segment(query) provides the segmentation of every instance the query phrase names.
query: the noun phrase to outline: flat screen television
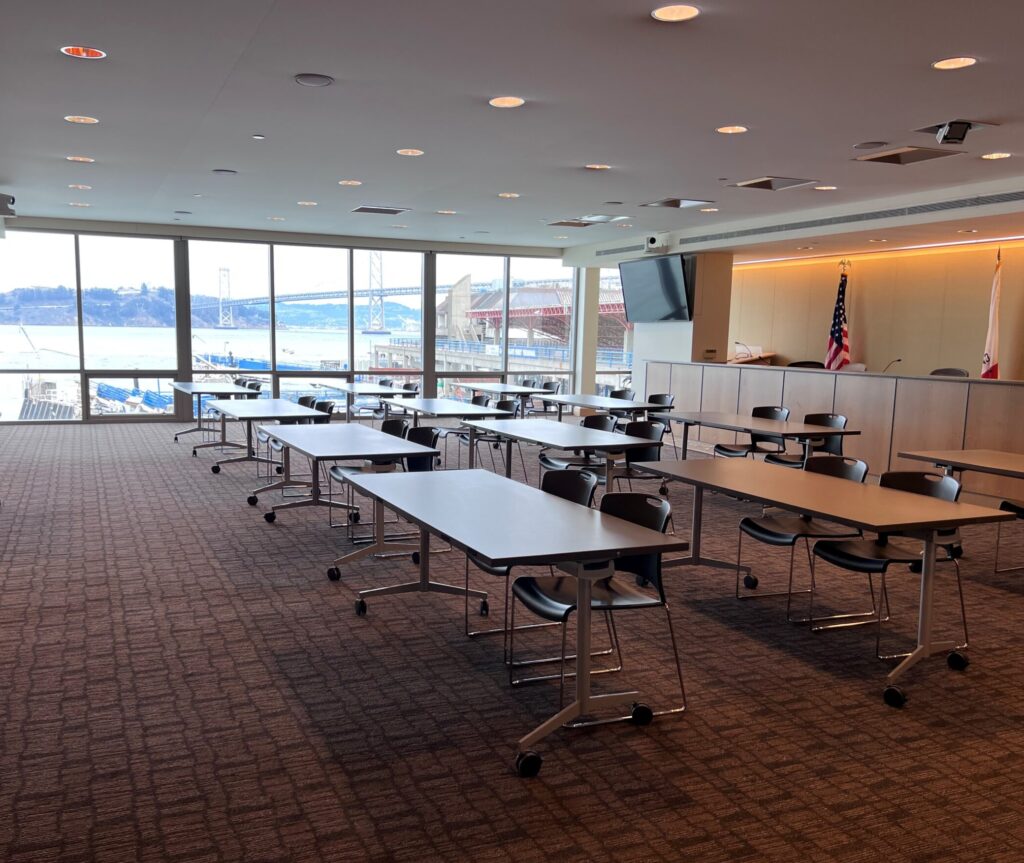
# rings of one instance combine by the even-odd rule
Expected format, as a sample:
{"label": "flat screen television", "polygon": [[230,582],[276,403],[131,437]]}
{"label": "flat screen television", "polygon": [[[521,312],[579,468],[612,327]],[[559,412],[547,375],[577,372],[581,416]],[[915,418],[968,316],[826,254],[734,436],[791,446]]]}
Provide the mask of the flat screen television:
{"label": "flat screen television", "polygon": [[644,258],[620,263],[619,269],[627,322],[642,323],[669,321],[690,321],[695,271],[695,256],[676,254]]}

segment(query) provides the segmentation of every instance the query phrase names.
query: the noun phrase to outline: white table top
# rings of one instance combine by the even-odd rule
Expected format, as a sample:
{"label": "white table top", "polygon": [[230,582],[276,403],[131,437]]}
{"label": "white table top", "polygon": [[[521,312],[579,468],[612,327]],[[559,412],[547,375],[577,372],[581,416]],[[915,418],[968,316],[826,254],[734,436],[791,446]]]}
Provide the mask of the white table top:
{"label": "white table top", "polygon": [[328,423],[315,425],[268,425],[260,428],[287,446],[313,459],[339,459],[403,458],[409,456],[439,455],[438,450],[413,443],[401,438],[355,423]]}
{"label": "white table top", "polygon": [[947,466],[960,470],[966,470],[1024,479],[1024,454],[999,451],[997,450],[943,450],[898,452],[899,457],[927,462],[939,466]]}
{"label": "white table top", "polygon": [[519,385],[510,384],[498,382],[479,382],[463,385],[480,392],[498,394],[515,395],[519,396],[543,393],[544,391],[543,387],[526,387]]}
{"label": "white table top", "polygon": [[944,501],[926,496],[763,463],[748,459],[703,459],[682,461],[641,462],[633,465],[637,469],[756,502],[774,505],[796,512],[828,519],[877,533],[952,528],[962,525],[1014,519],[1014,514],[966,503]]}
{"label": "white table top", "polygon": [[489,565],[533,564],[563,561],[600,561],[639,553],[685,551],[689,543],[565,500],[522,483],[482,470],[456,470],[397,474],[361,474],[349,480],[360,493],[378,499],[407,519],[447,540],[460,549],[471,551]]}
{"label": "white table top", "polygon": [[231,418],[241,420],[264,420],[288,418],[323,417],[323,412],[302,406],[286,399],[265,399],[231,400],[216,399],[208,402],[207,406]]}
{"label": "white table top", "polygon": [[836,435],[848,436],[861,434],[859,430],[848,428],[841,429],[797,422],[774,420],[733,413],[699,411],[691,412],[673,412],[661,414],[661,417],[691,425],[698,425],[725,430],[775,435],[781,437],[795,439]]}
{"label": "white table top", "polygon": [[170,384],[173,389],[189,395],[234,395],[249,394],[255,391],[246,387],[224,382],[181,382],[175,381]]}
{"label": "white table top", "polygon": [[554,403],[597,410],[628,410],[641,411],[652,409],[664,408],[665,406],[647,402],[584,394],[568,394],[564,395],[541,395],[542,400]]}
{"label": "white table top", "polygon": [[545,447],[567,450],[593,450],[605,452],[615,452],[644,447],[661,446],[661,441],[657,441],[587,428],[574,424],[561,423],[542,419],[521,419],[517,420],[465,421],[461,424],[478,431],[503,437],[538,444]]}
{"label": "white table top", "polygon": [[379,384],[360,382],[344,382],[340,383],[321,383],[324,388],[354,395],[377,396],[397,396],[401,394],[411,392],[395,386],[383,386]]}
{"label": "white table top", "polygon": [[488,407],[478,406],[473,404],[452,399],[430,399],[414,398],[412,399],[384,399],[383,401],[393,407],[437,417],[479,417],[512,416],[511,412]]}

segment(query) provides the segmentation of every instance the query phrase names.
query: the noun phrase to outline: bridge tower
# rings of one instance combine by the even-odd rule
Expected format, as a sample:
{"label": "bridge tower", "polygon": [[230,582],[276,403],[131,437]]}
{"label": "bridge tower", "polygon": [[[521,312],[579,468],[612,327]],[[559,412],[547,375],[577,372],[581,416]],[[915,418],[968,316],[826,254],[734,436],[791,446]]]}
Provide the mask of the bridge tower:
{"label": "bridge tower", "polygon": [[230,268],[219,268],[219,281],[218,304],[219,316],[218,328],[233,328],[233,308],[231,304],[230,275]]}
{"label": "bridge tower", "polygon": [[386,334],[390,332],[386,326],[383,285],[382,272],[382,251],[372,249],[369,253],[369,265],[368,304],[369,318],[367,327],[363,330],[363,334]]}

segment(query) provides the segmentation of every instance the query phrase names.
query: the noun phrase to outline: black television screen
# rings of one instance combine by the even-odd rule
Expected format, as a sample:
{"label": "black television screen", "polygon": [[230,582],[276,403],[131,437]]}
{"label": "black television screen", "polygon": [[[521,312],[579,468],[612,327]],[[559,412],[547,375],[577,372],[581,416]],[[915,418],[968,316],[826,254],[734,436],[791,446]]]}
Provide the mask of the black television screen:
{"label": "black television screen", "polygon": [[669,321],[687,321],[691,319],[690,300],[693,288],[693,257],[676,254],[645,258],[620,263],[619,267],[626,317],[629,322],[638,323]]}

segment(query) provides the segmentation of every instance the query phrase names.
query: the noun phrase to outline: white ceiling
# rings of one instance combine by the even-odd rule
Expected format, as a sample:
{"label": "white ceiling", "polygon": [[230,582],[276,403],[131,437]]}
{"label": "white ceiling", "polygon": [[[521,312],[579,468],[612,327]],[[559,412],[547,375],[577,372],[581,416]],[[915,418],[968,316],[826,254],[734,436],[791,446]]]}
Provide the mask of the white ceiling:
{"label": "white ceiling", "polygon": [[[560,247],[613,241],[647,232],[703,232],[776,218],[789,221],[824,205],[869,210],[871,200],[932,193],[982,182],[1024,189],[1024,143],[1019,86],[1024,77],[1019,4],[1005,0],[974,4],[949,0],[865,0],[843,3],[814,0],[697,0],[704,14],[682,25],[654,23],[649,0],[528,0],[323,2],[319,0],[182,0],[168,2],[51,0],[7,5],[0,41],[0,190],[17,195],[18,215],[174,224],[174,210],[190,210],[183,224],[425,240]],[[971,133],[960,156],[904,167],[855,163],[852,145],[865,139],[934,146],[934,139],[911,130],[959,117],[1001,124]],[[765,174],[804,177],[839,186],[837,192],[740,190],[724,184]],[[713,200],[720,213],[638,209],[638,203],[671,195]],[[549,228],[545,222],[592,213],[626,214],[632,227]],[[94,45],[110,53],[98,63],[67,59],[57,49],[68,43]],[[977,66],[958,72],[934,72],[931,61],[956,54],[977,56]],[[297,72],[322,72],[338,79],[329,89],[300,88],[291,78]],[[361,203],[411,207],[400,217],[353,215],[350,210]],[[489,108],[489,96],[519,94],[528,104],[512,111]],[[98,126],[71,126],[65,114],[96,115]],[[720,136],[715,126],[746,124],[747,135]],[[94,156],[96,164],[76,166],[63,160],[69,153]],[[1016,158],[989,162],[978,156],[996,150],[1016,153]],[[394,155],[401,146],[426,150],[420,159]],[[611,172],[584,171],[587,161],[612,164]],[[214,177],[213,168],[235,168],[235,178]],[[341,178],[363,179],[359,188],[338,187]],[[93,192],[70,192],[68,183],[87,183]],[[87,210],[67,206],[73,199],[93,203]],[[500,200],[501,191],[519,192],[518,200]]]}

